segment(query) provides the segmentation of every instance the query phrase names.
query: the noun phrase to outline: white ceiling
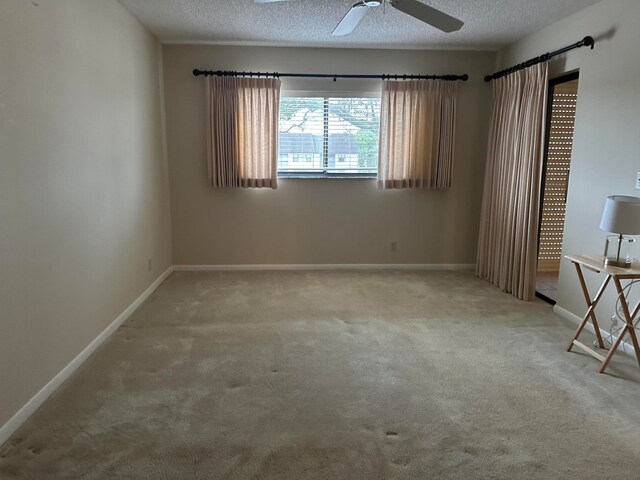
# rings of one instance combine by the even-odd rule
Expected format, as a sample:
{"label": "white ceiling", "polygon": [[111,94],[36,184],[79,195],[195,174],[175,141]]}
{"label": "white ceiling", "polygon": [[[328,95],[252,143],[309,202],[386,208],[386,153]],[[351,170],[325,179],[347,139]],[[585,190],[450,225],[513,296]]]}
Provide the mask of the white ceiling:
{"label": "white ceiling", "polygon": [[377,7],[368,14],[353,33],[344,37],[332,37],[331,32],[356,0],[298,0],[266,4],[256,4],[251,0],[118,0],[162,41],[168,43],[223,43],[257,45],[402,48],[460,48],[491,49],[505,45],[592,4],[599,0],[421,0],[426,3],[464,21],[465,25],[457,32],[446,34],[392,8]]}

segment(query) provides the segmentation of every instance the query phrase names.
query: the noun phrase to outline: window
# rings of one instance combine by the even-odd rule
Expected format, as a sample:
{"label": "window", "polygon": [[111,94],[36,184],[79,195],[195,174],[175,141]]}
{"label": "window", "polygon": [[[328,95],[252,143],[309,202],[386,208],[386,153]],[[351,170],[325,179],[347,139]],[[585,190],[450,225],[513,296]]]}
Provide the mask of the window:
{"label": "window", "polygon": [[380,124],[380,97],[351,98],[282,96],[280,105],[278,175],[369,176],[377,174],[379,132]]}

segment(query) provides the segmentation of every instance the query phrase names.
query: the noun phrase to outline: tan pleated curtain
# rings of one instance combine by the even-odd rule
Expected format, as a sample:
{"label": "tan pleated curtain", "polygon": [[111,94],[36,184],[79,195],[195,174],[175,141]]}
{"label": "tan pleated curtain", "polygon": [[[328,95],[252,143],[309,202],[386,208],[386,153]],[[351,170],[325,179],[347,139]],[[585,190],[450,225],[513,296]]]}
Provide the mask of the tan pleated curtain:
{"label": "tan pleated curtain", "polygon": [[207,127],[208,173],[212,187],[277,188],[277,163],[279,104],[281,83],[279,79],[244,78],[228,77],[210,77],[207,83],[208,122]]}
{"label": "tan pleated curtain", "polygon": [[451,184],[454,150],[454,140],[457,93],[458,89],[457,82],[438,80],[420,80],[418,81],[384,81],[382,90],[378,174],[378,188],[383,189],[428,188],[449,188]]}
{"label": "tan pleated curtain", "polygon": [[531,300],[535,294],[535,285],[538,233],[538,221],[543,159],[546,103],[547,99],[548,65],[544,62],[493,81],[493,99],[485,177],[476,273],[480,277],[522,300]]}

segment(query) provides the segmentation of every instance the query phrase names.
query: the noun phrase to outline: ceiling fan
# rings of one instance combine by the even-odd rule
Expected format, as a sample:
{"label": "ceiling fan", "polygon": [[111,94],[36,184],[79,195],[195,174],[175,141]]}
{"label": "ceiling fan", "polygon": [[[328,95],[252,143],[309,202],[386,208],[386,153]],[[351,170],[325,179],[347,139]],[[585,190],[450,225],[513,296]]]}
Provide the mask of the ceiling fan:
{"label": "ceiling fan", "polygon": [[[392,7],[428,24],[444,32],[451,32],[459,30],[465,23],[417,0],[361,0],[355,3],[332,32],[332,36],[342,36],[351,33],[368,12],[372,8],[378,7],[386,3]],[[290,0],[253,0],[257,3],[272,3]]]}

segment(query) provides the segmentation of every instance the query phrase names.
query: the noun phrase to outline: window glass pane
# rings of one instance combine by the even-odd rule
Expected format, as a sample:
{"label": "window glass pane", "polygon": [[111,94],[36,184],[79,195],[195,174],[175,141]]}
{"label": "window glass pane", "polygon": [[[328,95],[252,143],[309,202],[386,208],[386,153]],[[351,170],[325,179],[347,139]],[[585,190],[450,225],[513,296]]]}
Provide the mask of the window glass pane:
{"label": "window glass pane", "polygon": [[288,173],[335,173],[342,174],[373,173],[377,172],[378,143],[380,115],[380,98],[281,97],[280,136],[278,167],[279,172]]}
{"label": "window glass pane", "polygon": [[377,173],[378,149],[380,118],[380,98],[329,98],[328,159],[327,166],[328,172],[345,173]]}
{"label": "window glass pane", "polygon": [[312,97],[282,97],[280,106],[278,171],[317,173],[324,171],[323,160],[324,106],[324,98]]}

